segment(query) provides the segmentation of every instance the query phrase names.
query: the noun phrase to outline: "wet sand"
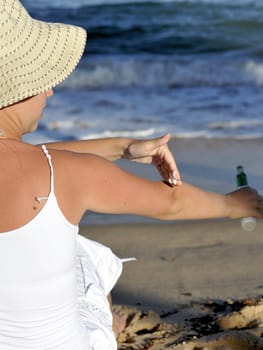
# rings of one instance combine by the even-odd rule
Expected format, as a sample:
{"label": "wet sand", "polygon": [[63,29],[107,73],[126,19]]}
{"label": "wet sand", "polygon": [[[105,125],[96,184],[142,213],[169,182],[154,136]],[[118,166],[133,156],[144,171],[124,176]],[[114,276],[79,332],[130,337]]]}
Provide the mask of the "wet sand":
{"label": "wet sand", "polygon": [[[136,257],[136,261],[125,263],[123,272],[113,293],[114,306],[127,314],[127,327],[119,338],[119,349],[126,350],[140,349],[219,350],[263,349],[263,281],[262,277],[263,255],[263,221],[258,219],[256,229],[252,232],[246,232],[241,229],[240,220],[211,220],[163,223],[132,218],[125,218],[125,224],[116,218],[113,224],[99,215],[89,226],[84,222],[81,228],[81,234],[107,245],[120,257]],[[170,143],[181,171],[183,179],[208,189],[223,192],[233,190],[235,186],[235,165],[242,163],[247,171],[251,185],[262,191],[262,141],[222,142],[196,140],[192,141],[177,140]],[[126,164],[127,168],[132,167],[131,171],[146,177],[158,177],[152,168]]]}
{"label": "wet sand", "polygon": [[[248,177],[249,184],[258,190],[263,194],[263,183],[262,179],[263,171],[263,140],[243,140],[243,141],[227,139],[212,140],[208,139],[195,139],[191,140],[185,139],[172,139],[169,143],[171,149],[177,162],[183,180],[208,190],[224,193],[231,191],[236,187],[236,165],[243,165]],[[138,217],[94,214],[89,214],[84,217],[82,224],[87,225],[119,223],[136,222],[152,222],[154,221]],[[155,180],[159,180],[160,176],[154,167],[150,165],[145,165],[122,160],[117,162],[118,165],[131,172],[143,177]]]}

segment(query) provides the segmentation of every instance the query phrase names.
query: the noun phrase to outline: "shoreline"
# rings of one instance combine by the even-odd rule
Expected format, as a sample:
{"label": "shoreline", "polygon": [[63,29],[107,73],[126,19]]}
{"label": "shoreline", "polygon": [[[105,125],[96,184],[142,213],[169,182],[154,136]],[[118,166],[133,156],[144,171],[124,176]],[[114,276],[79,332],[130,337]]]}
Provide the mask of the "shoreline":
{"label": "shoreline", "polygon": [[[206,189],[225,191],[236,186],[235,179],[237,165],[243,165],[251,184],[260,190],[263,190],[262,180],[263,170],[262,166],[263,162],[263,139],[249,140],[223,139],[206,139],[202,138],[188,139],[172,138],[169,142],[169,146],[174,157],[182,176],[182,180],[193,183]],[[144,177],[159,180],[160,178],[158,172],[150,165],[144,165],[121,160],[116,163],[127,170]]]}
{"label": "shoreline", "polygon": [[[184,139],[172,138],[169,143],[170,148],[174,156],[181,174],[182,180],[201,187],[204,189],[221,193],[226,193],[232,191],[236,188],[236,166],[240,164],[243,165],[248,177],[249,184],[263,194],[263,183],[262,179],[263,171],[263,139],[252,140],[214,139]],[[83,217],[80,226],[103,224],[144,223],[158,223],[158,221],[139,217],[124,215],[112,215],[88,213]],[[116,161],[117,165],[130,172],[148,179],[155,180],[160,180],[159,172],[151,165],[140,164],[124,160]]]}
{"label": "shoreline", "polygon": [[[261,276],[261,271],[263,264],[263,221],[258,219],[256,229],[250,233],[241,229],[240,220],[211,220],[164,222],[136,217],[87,214],[87,220],[81,223],[80,233],[110,247],[120,257],[136,257],[137,261],[124,263],[123,273],[112,293],[114,306],[127,315],[127,325],[118,340],[118,350],[135,350],[139,349],[158,350],[248,350],[263,350],[263,282]],[[181,173],[183,180],[208,190],[224,193],[235,189],[236,166],[242,164],[248,176],[249,184],[262,193],[263,140],[198,140],[172,139],[169,144]],[[159,180],[159,174],[152,166],[120,161],[121,166],[138,175],[155,180]]]}
{"label": "shoreline", "polygon": [[224,139],[196,139],[172,139],[169,144],[172,152],[178,164],[178,166],[182,174],[183,180],[187,181],[202,187],[208,190],[223,192],[231,191],[236,185],[235,177],[236,175],[236,166],[243,165],[248,176],[249,184],[263,193],[263,187],[262,180],[263,170],[262,166],[263,162],[263,139],[250,140]]}

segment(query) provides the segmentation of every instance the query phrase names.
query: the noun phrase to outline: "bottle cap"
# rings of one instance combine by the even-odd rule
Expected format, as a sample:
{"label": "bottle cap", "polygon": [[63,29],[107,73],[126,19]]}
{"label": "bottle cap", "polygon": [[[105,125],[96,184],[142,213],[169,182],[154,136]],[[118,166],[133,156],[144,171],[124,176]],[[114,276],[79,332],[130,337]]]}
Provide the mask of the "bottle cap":
{"label": "bottle cap", "polygon": [[244,170],[242,165],[239,165],[235,168],[237,168],[237,172],[240,173],[244,171]]}
{"label": "bottle cap", "polygon": [[252,217],[246,217],[241,219],[241,227],[246,231],[253,231],[256,227],[256,218]]}

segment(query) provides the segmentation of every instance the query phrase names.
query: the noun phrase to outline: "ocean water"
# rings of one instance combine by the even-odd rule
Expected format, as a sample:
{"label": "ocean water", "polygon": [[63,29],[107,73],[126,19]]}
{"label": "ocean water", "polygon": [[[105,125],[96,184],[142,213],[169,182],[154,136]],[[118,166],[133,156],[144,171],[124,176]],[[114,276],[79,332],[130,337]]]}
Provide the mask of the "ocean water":
{"label": "ocean water", "polygon": [[137,137],[149,137],[169,132],[174,136],[182,138],[224,138],[255,139],[263,137],[263,0],[237,0],[233,1],[215,0],[170,1],[84,0],[21,0],[33,17],[43,20],[69,23],[83,26],[88,32],[88,40],[83,58],[73,75],[60,86],[55,89],[55,95],[49,102],[37,132],[25,138],[31,142],[43,142],[55,140],[69,140],[123,135]]}

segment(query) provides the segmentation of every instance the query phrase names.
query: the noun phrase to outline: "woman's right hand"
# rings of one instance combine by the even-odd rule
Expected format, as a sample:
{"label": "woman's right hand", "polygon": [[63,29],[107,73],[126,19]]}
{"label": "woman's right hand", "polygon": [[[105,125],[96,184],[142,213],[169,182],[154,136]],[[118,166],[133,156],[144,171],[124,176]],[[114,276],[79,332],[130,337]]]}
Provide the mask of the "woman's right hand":
{"label": "woman's right hand", "polygon": [[263,218],[263,197],[254,189],[248,186],[241,188],[227,194],[227,198],[230,206],[230,213],[229,217],[232,218],[250,217],[250,216],[259,218]]}
{"label": "woman's right hand", "polygon": [[172,153],[168,146],[168,142],[172,136],[169,134],[165,134],[164,136],[151,139],[143,140],[131,140],[126,149],[123,158],[136,162],[141,163],[150,164],[155,165],[163,179],[168,182],[173,186],[182,184],[180,173]]}

